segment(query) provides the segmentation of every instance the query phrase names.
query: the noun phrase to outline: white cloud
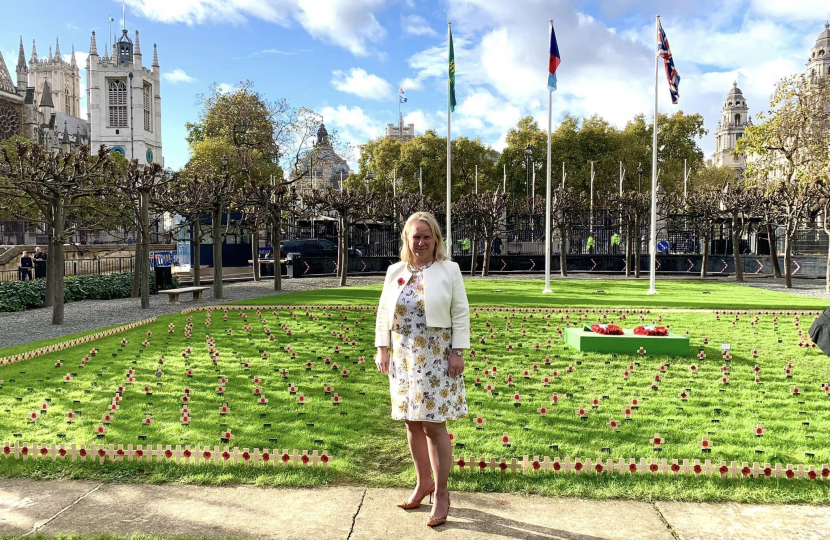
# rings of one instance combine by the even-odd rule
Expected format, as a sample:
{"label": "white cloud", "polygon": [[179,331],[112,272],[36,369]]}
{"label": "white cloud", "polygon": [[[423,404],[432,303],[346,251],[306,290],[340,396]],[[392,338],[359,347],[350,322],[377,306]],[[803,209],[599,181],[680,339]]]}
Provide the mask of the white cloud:
{"label": "white cloud", "polygon": [[426,19],[417,15],[403,15],[401,18],[401,25],[405,34],[416,35],[426,35],[435,36],[436,34],[435,30],[431,27]]}
{"label": "white cloud", "polygon": [[792,21],[813,21],[817,18],[826,17],[830,11],[826,0],[791,0],[787,1],[777,0],[751,0],[751,4],[753,11],[761,15],[771,16],[780,19]]}
{"label": "white cloud", "polygon": [[127,0],[128,5],[142,16],[151,20],[167,23],[183,23],[191,26],[210,23],[229,23],[235,25],[245,24],[251,17],[287,27],[297,22],[313,37],[346,49],[357,55],[365,56],[370,53],[369,44],[379,42],[385,35],[385,31],[376,18],[375,12],[381,10],[385,3],[381,0],[290,0]]}
{"label": "white cloud", "polygon": [[218,91],[221,93],[229,93],[233,92],[234,88],[234,85],[229,83],[219,83],[217,86]]}
{"label": "white cloud", "polygon": [[163,79],[171,84],[186,83],[191,83],[197,80],[196,78],[189,75],[183,70],[181,68],[177,68],[170,72],[166,72],[162,73]]}
{"label": "white cloud", "polygon": [[331,84],[339,91],[353,94],[364,98],[376,100],[390,100],[394,94],[394,90],[388,82],[374,74],[370,74],[361,68],[351,68],[347,73],[341,70],[336,70],[332,72],[332,77]]}

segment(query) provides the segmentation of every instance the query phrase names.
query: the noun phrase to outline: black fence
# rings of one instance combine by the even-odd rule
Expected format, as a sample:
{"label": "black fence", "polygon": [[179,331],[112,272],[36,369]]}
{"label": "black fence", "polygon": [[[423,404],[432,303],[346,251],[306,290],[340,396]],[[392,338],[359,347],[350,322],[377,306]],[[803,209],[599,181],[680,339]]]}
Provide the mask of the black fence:
{"label": "black fence", "polygon": [[[650,237],[650,224],[647,216],[638,232],[631,239],[620,220],[618,210],[595,210],[592,216],[588,210],[575,218],[566,235],[564,247],[568,255],[620,255],[625,253],[627,241],[631,241],[633,252],[647,253]],[[493,246],[493,255],[511,255],[532,256],[545,254],[544,213],[531,214],[510,214],[505,217],[507,226]],[[685,214],[658,219],[657,239],[659,252],[668,255],[701,255],[703,250],[702,233]],[[377,223],[358,223],[349,231],[349,247],[366,257],[398,257],[400,248],[400,232],[393,225]],[[793,255],[810,256],[827,256],[828,238],[821,228],[809,223],[805,228],[797,232],[793,245]],[[749,220],[742,228],[739,253],[750,255],[770,255],[766,225],[756,220]],[[731,220],[721,220],[713,226],[710,237],[709,256],[729,256],[733,254]],[[472,255],[473,233],[461,223],[453,221],[453,256]],[[299,231],[302,238],[325,238],[337,244],[337,230],[335,222],[320,222],[314,228],[306,227]],[[563,248],[563,241],[554,233],[551,243],[551,252],[558,255]],[[785,246],[782,230],[776,234],[775,252],[783,253]],[[445,216],[435,215],[445,233]],[[483,253],[485,243],[481,240],[478,253]]]}

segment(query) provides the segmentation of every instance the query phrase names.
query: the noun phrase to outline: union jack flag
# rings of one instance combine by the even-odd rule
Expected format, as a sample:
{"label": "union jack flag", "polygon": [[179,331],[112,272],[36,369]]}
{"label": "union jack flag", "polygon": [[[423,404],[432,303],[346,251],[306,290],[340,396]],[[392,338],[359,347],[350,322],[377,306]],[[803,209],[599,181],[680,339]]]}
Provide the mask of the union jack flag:
{"label": "union jack flag", "polygon": [[680,77],[675,67],[670,49],[669,43],[660,21],[658,21],[658,32],[657,39],[658,55],[664,59],[664,65],[668,82],[673,105],[677,104],[679,96],[679,89]]}

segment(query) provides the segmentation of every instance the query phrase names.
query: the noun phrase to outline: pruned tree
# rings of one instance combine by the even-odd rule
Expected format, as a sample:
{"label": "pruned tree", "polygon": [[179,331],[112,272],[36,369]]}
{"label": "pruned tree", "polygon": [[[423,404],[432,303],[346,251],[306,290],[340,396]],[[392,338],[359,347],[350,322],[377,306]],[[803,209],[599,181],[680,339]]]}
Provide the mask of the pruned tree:
{"label": "pruned tree", "polygon": [[186,169],[173,176],[168,190],[164,193],[161,203],[162,207],[168,211],[174,212],[182,218],[178,226],[178,230],[190,228],[192,232],[193,248],[193,286],[201,286],[200,262],[201,258],[201,245],[204,239],[209,236],[209,232],[203,228],[204,215],[208,212],[212,186],[197,174]]}
{"label": "pruned tree", "polygon": [[568,187],[559,187],[551,192],[551,229],[552,237],[558,238],[560,243],[560,273],[561,277],[567,277],[567,254],[570,228],[579,218],[587,203],[587,197],[572,190]]}
{"label": "pruned tree", "polygon": [[792,250],[796,235],[801,226],[808,220],[812,210],[820,205],[820,184],[809,182],[782,182],[777,185],[774,190],[770,192],[769,197],[777,204],[776,219],[784,230],[785,245],[784,256],[784,279],[786,288],[792,288]]}
{"label": "pruned tree", "polygon": [[102,144],[97,155],[91,155],[89,147],[83,146],[76,152],[52,152],[36,142],[18,140],[3,146],[0,162],[0,177],[5,178],[0,184],[0,199],[7,200],[13,214],[25,216],[46,226],[49,231],[49,256],[47,260],[47,278],[49,294],[46,301],[53,306],[52,324],[61,326],[64,322],[64,245],[77,231],[95,229],[103,219],[105,206],[102,194],[111,181],[113,166],[109,153]]}
{"label": "pruned tree", "polygon": [[744,282],[740,242],[746,230],[749,220],[752,216],[754,196],[742,182],[727,182],[722,189],[721,200],[721,206],[724,216],[731,220],[731,239],[736,281]]}
{"label": "pruned tree", "polygon": [[322,211],[334,212],[338,219],[338,266],[340,278],[340,286],[346,286],[348,267],[348,243],[349,233],[353,224],[363,218],[371,215],[375,196],[373,192],[366,193],[360,190],[337,190],[330,187],[324,190],[313,190],[309,193],[303,194],[302,198],[304,205],[308,208],[312,208]]}
{"label": "pruned tree", "polygon": [[125,169],[114,168],[117,173],[113,175],[114,185],[117,189],[112,193],[113,199],[112,204],[125,210],[129,208],[137,233],[136,244],[136,265],[134,273],[134,283],[139,285],[142,309],[149,309],[150,237],[150,222],[151,206],[160,209],[161,201],[165,200],[165,195],[170,179],[160,164],[140,165],[137,160],[131,160]]}
{"label": "pruned tree", "polygon": [[706,277],[708,265],[710,248],[714,224],[720,219],[722,212],[720,208],[721,192],[720,188],[714,188],[703,185],[692,189],[688,196],[686,214],[697,231],[701,243],[702,263],[700,273],[701,280]]}

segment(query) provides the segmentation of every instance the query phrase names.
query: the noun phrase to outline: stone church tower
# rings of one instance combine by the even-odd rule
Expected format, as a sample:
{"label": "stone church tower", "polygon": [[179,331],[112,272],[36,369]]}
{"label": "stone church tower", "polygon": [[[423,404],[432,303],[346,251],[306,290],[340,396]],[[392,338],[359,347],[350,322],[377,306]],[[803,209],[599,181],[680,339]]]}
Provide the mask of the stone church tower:
{"label": "stone church tower", "polygon": [[748,107],[741,90],[737,87],[737,83],[733,83],[733,87],[726,97],[722,111],[722,116],[716,130],[716,146],[713,161],[716,166],[727,166],[743,170],[746,166],[746,158],[742,156],[733,156],[737,140],[742,137],[746,128],[751,125],[751,118],[748,114]]}
{"label": "stone church tower", "polygon": [[807,66],[807,73],[812,76],[816,76],[820,74],[826,75],[830,75],[830,23],[826,23],[823,31],[818,36],[814,47],[811,49],[810,56]]}
{"label": "stone church tower", "polygon": [[153,60],[151,70],[143,67],[138,31],[135,32],[135,43],[129,38],[127,29],[123,29],[120,37],[113,45],[112,51],[105,51],[103,56],[98,55],[95,32],[92,32],[89,56],[87,60],[87,90],[88,114],[91,137],[91,145],[94,152],[102,143],[129,159],[136,159],[142,164],[156,163],[163,164],[161,129],[160,73],[156,45],[153,46]]}
{"label": "stone church tower", "polygon": [[[28,86],[34,88],[34,102],[39,104],[43,102],[44,83],[48,83],[51,91],[52,112],[75,118],[80,117],[80,104],[81,92],[79,66],[76,61],[73,46],[71,58],[69,62],[63,60],[60,50],[59,41],[56,40],[55,52],[53,56],[51,46],[48,57],[39,59],[34,41],[31,56],[28,67]],[[20,65],[17,72],[20,73]]]}

